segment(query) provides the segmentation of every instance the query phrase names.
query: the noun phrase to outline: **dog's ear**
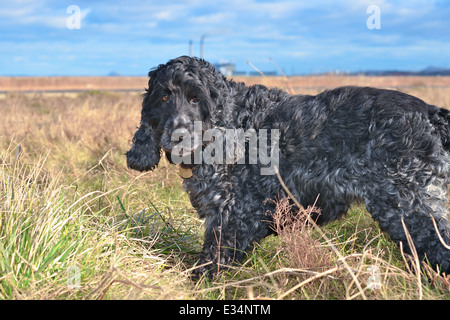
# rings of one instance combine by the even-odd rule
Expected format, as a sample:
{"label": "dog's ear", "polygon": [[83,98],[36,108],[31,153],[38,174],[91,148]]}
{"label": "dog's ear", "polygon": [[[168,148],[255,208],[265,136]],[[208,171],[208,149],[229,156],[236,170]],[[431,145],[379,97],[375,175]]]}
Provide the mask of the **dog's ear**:
{"label": "dog's ear", "polygon": [[209,71],[205,72],[205,76],[202,79],[202,86],[204,94],[207,98],[204,104],[203,103],[202,115],[205,120],[205,117],[210,118],[214,123],[223,117],[223,112],[227,109],[227,105],[231,100],[229,89],[227,87],[226,81],[222,74],[217,71],[211,66]]}
{"label": "dog's ear", "polygon": [[143,123],[134,135],[133,140],[133,145],[131,149],[126,153],[127,159],[127,164],[129,168],[140,171],[145,171],[152,170],[156,167],[160,160],[161,154],[161,148],[157,142],[155,138],[154,133],[151,127]]}
{"label": "dog's ear", "polygon": [[148,88],[145,88],[145,92],[143,95],[143,106],[147,103],[148,99],[148,98],[151,94],[153,89],[153,84],[156,72],[156,70],[150,70],[148,74],[149,79],[148,82]]}

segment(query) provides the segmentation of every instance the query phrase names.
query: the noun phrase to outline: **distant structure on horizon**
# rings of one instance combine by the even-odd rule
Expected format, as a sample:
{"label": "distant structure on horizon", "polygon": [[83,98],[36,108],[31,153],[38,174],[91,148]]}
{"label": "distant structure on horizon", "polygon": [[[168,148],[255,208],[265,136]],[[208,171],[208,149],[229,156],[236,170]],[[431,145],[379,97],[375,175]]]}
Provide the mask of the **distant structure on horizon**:
{"label": "distant structure on horizon", "polygon": [[450,69],[443,68],[439,67],[430,66],[420,71],[408,71],[392,70],[366,71],[351,73],[349,74],[361,74],[371,76],[450,76]]}
{"label": "distant structure on horizon", "polygon": [[236,71],[236,67],[234,63],[225,62],[221,62],[219,63],[215,63],[212,65],[224,75],[226,76],[230,76],[235,75]]}
{"label": "distant structure on horizon", "polygon": [[[355,75],[378,76],[450,76],[450,69],[440,67],[431,66],[419,71],[386,70],[367,70],[352,72],[342,72],[336,71],[321,73],[313,73],[310,75],[328,75],[332,74],[337,75]],[[224,75],[229,77],[234,75],[237,76],[260,76],[260,72],[254,71],[247,72],[245,71],[236,71],[236,65],[233,63],[225,61],[213,63],[213,66],[217,69]],[[200,58],[204,59],[204,41],[208,34],[203,34],[200,39]],[[189,56],[193,57],[194,55],[193,41],[189,40]],[[261,71],[266,76],[278,76],[277,71]],[[290,76],[298,75],[300,74],[293,74]],[[301,75],[307,75],[306,73]]]}
{"label": "distant structure on horizon", "polygon": [[[220,71],[223,75],[227,76],[231,76],[236,74],[236,67],[234,63],[226,62],[220,62],[218,63],[213,63],[213,66]],[[204,33],[201,37],[200,42],[200,58],[204,60],[204,39],[208,36]],[[191,39],[189,42],[189,56],[192,57],[194,56],[193,42]]]}

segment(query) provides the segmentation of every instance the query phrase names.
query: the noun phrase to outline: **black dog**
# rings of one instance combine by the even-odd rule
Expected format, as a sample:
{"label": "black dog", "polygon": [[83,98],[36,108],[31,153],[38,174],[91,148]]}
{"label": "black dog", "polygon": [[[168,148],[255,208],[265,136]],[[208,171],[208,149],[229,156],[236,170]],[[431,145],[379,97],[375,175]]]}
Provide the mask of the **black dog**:
{"label": "black dog", "polygon": [[[149,72],[149,88],[143,99],[141,124],[133,139],[133,146],[127,154],[128,167],[139,171],[152,170],[159,163],[162,148],[170,161],[180,163],[183,185],[200,217],[205,219],[206,228],[204,244],[200,264],[211,263],[196,270],[198,274],[238,261],[251,243],[260,240],[271,233],[269,213],[274,211],[273,199],[285,194],[275,173],[276,168],[288,187],[303,206],[312,205],[319,194],[317,205],[322,211],[317,223],[323,224],[336,219],[346,212],[354,200],[363,200],[370,214],[396,243],[401,242],[407,253],[411,253],[403,223],[411,236],[419,257],[428,259],[432,266],[440,265],[441,270],[450,273],[450,251],[443,242],[450,244],[450,225],[448,219],[447,198],[450,161],[450,111],[430,105],[415,97],[400,92],[364,87],[343,87],[323,92],[317,96],[299,95],[292,96],[283,91],[259,85],[248,87],[243,84],[228,80],[204,60],[184,56],[170,61]],[[245,143],[236,139],[227,140],[222,151],[218,143],[232,131],[244,133]],[[229,157],[229,146],[240,146],[239,152]],[[200,138],[193,133],[198,127],[207,137]],[[214,143],[214,150],[208,149]]]}

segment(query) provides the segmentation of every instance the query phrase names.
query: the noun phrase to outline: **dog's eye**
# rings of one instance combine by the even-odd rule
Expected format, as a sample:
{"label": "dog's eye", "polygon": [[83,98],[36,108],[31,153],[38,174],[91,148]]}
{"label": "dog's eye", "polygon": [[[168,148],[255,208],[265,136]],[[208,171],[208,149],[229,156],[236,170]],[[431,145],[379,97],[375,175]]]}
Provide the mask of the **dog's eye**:
{"label": "dog's eye", "polygon": [[196,98],[191,98],[190,101],[191,104],[197,104],[198,103],[200,99]]}
{"label": "dog's eye", "polygon": [[167,102],[169,100],[169,96],[168,95],[164,95],[161,97],[161,101],[163,102]]}

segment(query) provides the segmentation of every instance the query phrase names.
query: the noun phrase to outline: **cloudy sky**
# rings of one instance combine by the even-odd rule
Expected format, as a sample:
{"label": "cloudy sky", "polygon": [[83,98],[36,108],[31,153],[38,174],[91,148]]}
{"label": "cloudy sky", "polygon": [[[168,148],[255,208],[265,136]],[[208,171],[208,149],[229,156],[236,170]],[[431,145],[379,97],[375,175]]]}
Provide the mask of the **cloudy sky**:
{"label": "cloudy sky", "polygon": [[[200,38],[205,35],[205,58],[212,62],[228,61],[235,63],[239,71],[252,71],[247,61],[264,71],[275,71],[270,56],[286,74],[302,74],[328,72],[333,70],[348,71],[389,69],[406,70],[420,70],[429,66],[450,67],[450,1],[438,0],[370,0],[366,1],[346,0],[329,1],[319,0],[293,1],[249,0],[133,1],[128,0],[90,1],[78,0],[56,1],[0,0],[0,75],[105,75],[114,72],[124,75],[145,75],[149,69],[172,58],[189,53],[189,40],[193,41],[195,55],[200,56]],[[67,23],[73,27],[77,13],[67,9],[73,5],[77,6],[81,20],[80,29],[69,29]],[[374,20],[376,12],[368,10],[370,6],[379,8],[379,20]],[[368,20],[371,27],[378,21],[380,28],[368,28]]]}

